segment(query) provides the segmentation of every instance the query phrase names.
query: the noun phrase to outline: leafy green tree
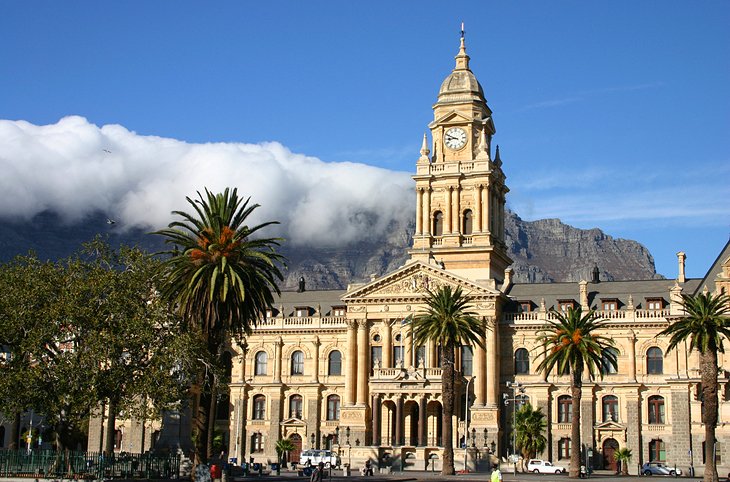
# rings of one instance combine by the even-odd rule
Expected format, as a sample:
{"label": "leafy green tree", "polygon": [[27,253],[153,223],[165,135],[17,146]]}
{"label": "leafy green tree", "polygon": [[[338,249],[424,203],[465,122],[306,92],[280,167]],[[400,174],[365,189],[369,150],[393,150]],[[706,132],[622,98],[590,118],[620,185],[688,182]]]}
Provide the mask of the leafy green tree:
{"label": "leafy green tree", "polygon": [[623,447],[618,450],[614,452],[614,459],[621,464],[621,475],[628,475],[629,463],[632,456],[632,450],[626,447]]}
{"label": "leafy green tree", "polygon": [[616,351],[607,349],[615,345],[612,339],[598,333],[606,328],[605,322],[592,309],[585,313],[579,308],[570,308],[565,312],[553,310],[549,312],[548,322],[542,328],[538,335],[538,340],[542,348],[542,360],[536,370],[547,374],[555,369],[560,374],[569,373],[572,402],[572,420],[571,433],[572,445],[569,474],[571,478],[578,478],[580,474],[580,449],[581,445],[580,428],[582,388],[583,376],[586,370],[591,381],[598,375],[602,378],[604,372],[600,369],[608,364],[617,367]]}
{"label": "leafy green tree", "polygon": [[547,426],[546,417],[539,406],[536,410],[528,403],[521,406],[515,415],[516,427],[516,449],[519,450],[523,458],[523,470],[526,470],[526,465],[530,458],[534,458],[545,450],[547,441],[544,434]]}
{"label": "leafy green tree", "polygon": [[282,467],[286,467],[286,463],[289,453],[295,449],[293,442],[288,438],[284,438],[278,440],[275,447],[277,453],[278,461]]}
{"label": "leafy green tree", "polygon": [[471,309],[469,296],[464,295],[460,287],[454,289],[448,284],[435,291],[429,291],[425,300],[426,306],[425,310],[414,317],[412,323],[414,344],[419,347],[431,339],[442,347],[441,355],[443,412],[443,428],[442,432],[444,449],[442,475],[454,475],[454,457],[452,437],[452,417],[454,412],[455,384],[455,351],[456,347],[467,343],[484,347],[483,338],[486,326]]}
{"label": "leafy green tree", "polygon": [[[185,198],[194,210],[193,215],[179,210],[172,213],[183,219],[171,222],[167,229],[157,231],[172,248],[164,262],[161,290],[163,297],[177,307],[180,314],[190,328],[200,333],[207,348],[210,362],[220,367],[222,350],[232,337],[240,341],[265,314],[265,310],[272,304],[274,293],[280,293],[277,283],[283,279],[279,266],[284,260],[275,250],[281,243],[277,238],[256,237],[261,229],[276,223],[268,222],[252,226],[247,225],[249,216],[259,205],[239,198],[236,189],[215,194],[205,189],[205,196],[198,192],[198,199]],[[204,461],[212,456],[212,443],[217,385],[221,382],[215,379],[211,370],[201,367],[194,394],[196,461]]]}
{"label": "leafy green tree", "polygon": [[704,482],[718,481],[718,476],[714,451],[714,447],[716,440],[715,433],[718,421],[718,353],[724,353],[724,339],[730,338],[730,297],[724,294],[701,293],[695,296],[682,294],[683,316],[671,322],[657,337],[670,336],[669,350],[676,349],[679,344],[689,340],[689,350],[698,352],[700,356],[700,372],[704,410],[702,416],[702,421],[705,427],[705,459]]}

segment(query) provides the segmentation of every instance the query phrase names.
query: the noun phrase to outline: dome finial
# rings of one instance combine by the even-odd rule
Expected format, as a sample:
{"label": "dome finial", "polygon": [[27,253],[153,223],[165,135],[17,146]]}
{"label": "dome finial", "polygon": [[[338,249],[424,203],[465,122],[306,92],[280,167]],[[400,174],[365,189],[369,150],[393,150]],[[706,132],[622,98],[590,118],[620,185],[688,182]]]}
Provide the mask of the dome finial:
{"label": "dome finial", "polygon": [[420,152],[421,155],[419,159],[419,163],[426,163],[430,162],[430,158],[429,157],[430,151],[428,147],[427,140],[427,135],[424,133],[422,145]]}
{"label": "dome finial", "polygon": [[456,66],[455,70],[469,70],[469,57],[466,53],[465,42],[465,38],[464,21],[461,24],[461,30],[460,47],[459,52],[456,57]]}

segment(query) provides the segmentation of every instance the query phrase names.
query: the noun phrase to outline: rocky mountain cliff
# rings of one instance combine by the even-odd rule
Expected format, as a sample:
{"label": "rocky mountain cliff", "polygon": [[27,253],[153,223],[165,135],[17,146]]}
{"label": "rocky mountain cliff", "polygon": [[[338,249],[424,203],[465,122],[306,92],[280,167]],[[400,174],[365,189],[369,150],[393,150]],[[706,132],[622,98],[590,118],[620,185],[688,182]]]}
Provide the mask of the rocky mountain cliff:
{"label": "rocky mountain cliff", "polygon": [[[576,281],[589,278],[593,266],[598,265],[603,280],[650,279],[662,277],[656,274],[653,257],[645,247],[634,241],[614,238],[597,229],[583,230],[569,226],[556,219],[525,221],[508,211],[505,218],[506,240],[512,258],[515,282]],[[411,243],[414,226],[393,223],[387,237],[362,240],[358,243],[336,248],[285,244],[282,251],[288,260],[283,289],[294,289],[300,276],[305,276],[308,289],[345,289],[350,282],[361,282],[369,279],[371,275],[382,275],[403,265],[407,259],[407,251]],[[120,234],[101,214],[71,226],[62,224],[54,214],[42,214],[27,223],[0,222],[0,261],[6,261],[18,254],[26,254],[31,249],[42,259],[57,259],[68,255],[99,233],[107,234],[112,244],[136,244],[151,252],[160,251],[163,247],[158,238],[139,231],[130,231]]]}

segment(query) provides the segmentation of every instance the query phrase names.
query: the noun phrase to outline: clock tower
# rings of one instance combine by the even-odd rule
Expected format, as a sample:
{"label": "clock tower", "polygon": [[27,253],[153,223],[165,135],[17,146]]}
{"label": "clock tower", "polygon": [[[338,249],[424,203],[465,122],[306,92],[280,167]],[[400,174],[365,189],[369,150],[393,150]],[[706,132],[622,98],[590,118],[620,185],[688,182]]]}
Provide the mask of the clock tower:
{"label": "clock tower", "polygon": [[482,88],[469,66],[470,57],[466,53],[463,31],[454,69],[443,82],[439,91],[437,102],[433,105],[434,119],[429,125],[432,142],[430,151],[425,134],[415,175],[417,200],[416,219],[413,247],[410,251],[411,259],[440,265],[446,269],[469,279],[501,284],[505,270],[511,263],[504,241],[504,212],[506,188],[498,146],[492,156],[492,138],[496,131]]}

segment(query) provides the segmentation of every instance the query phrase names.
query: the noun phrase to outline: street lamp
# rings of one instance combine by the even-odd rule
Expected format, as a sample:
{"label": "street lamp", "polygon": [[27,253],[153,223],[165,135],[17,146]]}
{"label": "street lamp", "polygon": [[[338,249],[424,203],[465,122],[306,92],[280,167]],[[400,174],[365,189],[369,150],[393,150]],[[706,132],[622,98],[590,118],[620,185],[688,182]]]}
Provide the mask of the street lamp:
{"label": "street lamp", "polygon": [[315,447],[316,437],[314,433],[313,432],[310,437],[311,443],[311,448],[313,449],[317,448]]}
{"label": "street lamp", "polygon": [[476,429],[474,428],[472,428],[472,443],[471,445],[473,448],[476,447]]}
{"label": "street lamp", "polygon": [[346,440],[346,442],[349,446],[350,440],[350,428],[348,425],[345,430]]}
{"label": "street lamp", "polygon": [[513,389],[513,398],[509,398],[509,395],[505,393],[503,396],[505,406],[508,406],[511,402],[515,404],[513,407],[513,420],[512,433],[513,437],[512,451],[515,452],[512,456],[513,460],[514,475],[516,476],[517,471],[516,466],[517,461],[516,450],[516,412],[517,408],[516,403],[521,400],[517,398],[518,394],[524,394],[525,390],[520,382],[507,382],[507,387]]}
{"label": "street lamp", "polygon": [[465,419],[464,424],[465,429],[464,432],[464,469],[465,473],[468,472],[467,463],[468,448],[469,426],[469,416],[468,412],[469,396],[469,388],[470,384],[474,379],[476,377],[473,377],[468,380],[466,387],[465,400],[465,406],[464,415]]}
{"label": "street lamp", "polygon": [[487,449],[487,443],[488,433],[488,429],[485,427],[483,430],[483,436],[484,434],[483,443],[484,449]]}
{"label": "street lamp", "polygon": [[339,447],[339,436],[340,428],[338,425],[335,429],[335,442]]}

